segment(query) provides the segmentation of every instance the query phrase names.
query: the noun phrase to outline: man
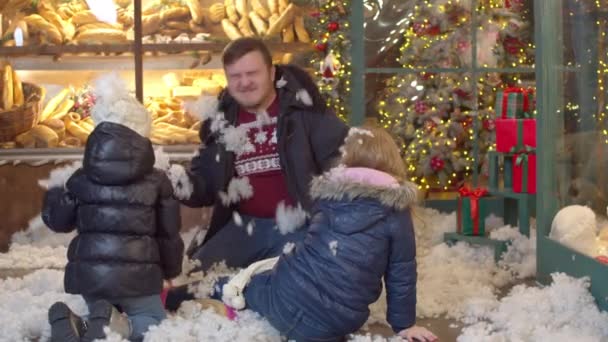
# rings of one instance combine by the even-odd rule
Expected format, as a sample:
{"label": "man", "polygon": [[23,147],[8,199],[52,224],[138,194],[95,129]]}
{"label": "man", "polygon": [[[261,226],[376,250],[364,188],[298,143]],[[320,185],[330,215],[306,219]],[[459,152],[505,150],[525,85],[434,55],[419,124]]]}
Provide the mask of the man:
{"label": "man", "polygon": [[[245,267],[256,261],[281,254],[286,243],[303,239],[306,229],[296,229],[304,222],[287,222],[293,229],[284,229],[275,219],[278,207],[310,209],[309,184],[313,177],[330,168],[339,155],[339,148],[348,132],[347,125],[327,110],[314,81],[302,70],[293,66],[273,66],[270,52],[261,40],[254,38],[242,38],[232,42],[225,48],[222,58],[228,88],[219,96],[218,112],[223,113],[204,122],[200,132],[203,144],[198,155],[193,158],[187,175],[192,185],[192,194],[181,202],[191,207],[214,206],[212,218],[206,235],[201,245],[194,240],[188,251],[189,256],[201,260],[201,269],[206,270],[217,262],[224,261],[228,267]],[[296,210],[289,216],[304,217],[303,213]]]}

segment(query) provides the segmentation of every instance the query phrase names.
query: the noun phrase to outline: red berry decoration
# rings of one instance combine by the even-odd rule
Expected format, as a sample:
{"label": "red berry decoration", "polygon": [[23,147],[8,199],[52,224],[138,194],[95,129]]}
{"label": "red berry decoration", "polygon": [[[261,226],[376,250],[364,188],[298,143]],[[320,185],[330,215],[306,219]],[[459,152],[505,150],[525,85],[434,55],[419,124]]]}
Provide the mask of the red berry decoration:
{"label": "red berry decoration", "polygon": [[334,32],[338,30],[339,30],[340,26],[338,22],[330,22],[327,27],[327,28],[329,32]]}
{"label": "red berry decoration", "polygon": [[431,158],[430,163],[431,169],[436,172],[443,170],[445,166],[445,161],[439,157],[437,156],[435,156]]}
{"label": "red berry decoration", "polygon": [[327,43],[318,43],[315,47],[317,50],[321,52],[325,52],[327,49]]}

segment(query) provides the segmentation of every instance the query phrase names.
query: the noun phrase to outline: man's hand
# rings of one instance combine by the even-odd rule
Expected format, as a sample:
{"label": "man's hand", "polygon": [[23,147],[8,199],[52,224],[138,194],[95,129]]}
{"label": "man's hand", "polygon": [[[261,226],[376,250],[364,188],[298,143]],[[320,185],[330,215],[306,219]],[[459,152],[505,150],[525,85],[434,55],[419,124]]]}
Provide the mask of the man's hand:
{"label": "man's hand", "polygon": [[411,327],[403,330],[398,333],[398,335],[406,339],[411,342],[415,341],[428,342],[437,341],[437,337],[433,333],[426,329],[426,328],[415,325]]}

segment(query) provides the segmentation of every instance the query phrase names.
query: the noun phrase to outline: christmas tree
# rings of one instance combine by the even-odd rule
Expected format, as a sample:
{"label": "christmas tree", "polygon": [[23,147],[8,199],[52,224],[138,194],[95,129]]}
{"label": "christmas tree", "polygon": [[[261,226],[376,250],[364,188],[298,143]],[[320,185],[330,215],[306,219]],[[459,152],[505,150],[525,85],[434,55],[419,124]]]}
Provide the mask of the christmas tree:
{"label": "christmas tree", "polygon": [[[425,189],[434,188],[446,189],[459,186],[473,171],[474,167],[484,168],[486,152],[492,148],[493,140],[495,95],[498,89],[508,86],[518,86],[522,82],[518,73],[500,73],[502,68],[532,67],[534,53],[531,38],[532,33],[530,21],[531,14],[521,0],[498,0],[477,2],[477,8],[472,10],[472,0],[411,0],[402,4],[409,9],[408,20],[401,21],[387,41],[401,43],[398,62],[402,67],[413,72],[393,77],[385,81],[384,90],[378,102],[381,123],[400,141],[411,179]],[[480,68],[488,68],[473,73],[473,64]],[[535,76],[530,68],[530,79]],[[472,29],[476,29],[474,41],[473,36]]]}

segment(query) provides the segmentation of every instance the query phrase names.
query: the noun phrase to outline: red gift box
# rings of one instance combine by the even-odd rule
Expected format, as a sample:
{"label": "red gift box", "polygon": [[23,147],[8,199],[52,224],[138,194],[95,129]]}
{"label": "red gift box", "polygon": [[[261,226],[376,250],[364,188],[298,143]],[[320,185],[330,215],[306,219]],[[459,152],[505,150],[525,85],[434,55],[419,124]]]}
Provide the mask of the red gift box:
{"label": "red gift box", "polygon": [[536,155],[534,153],[524,153],[513,155],[513,174],[512,172],[513,180],[513,191],[517,193],[525,193],[536,194]]}
{"label": "red gift box", "polygon": [[[508,153],[516,146],[525,146],[536,147],[536,119],[499,119],[501,118],[495,120],[496,138],[496,148],[497,152]],[[519,128],[518,125],[522,125]]]}

